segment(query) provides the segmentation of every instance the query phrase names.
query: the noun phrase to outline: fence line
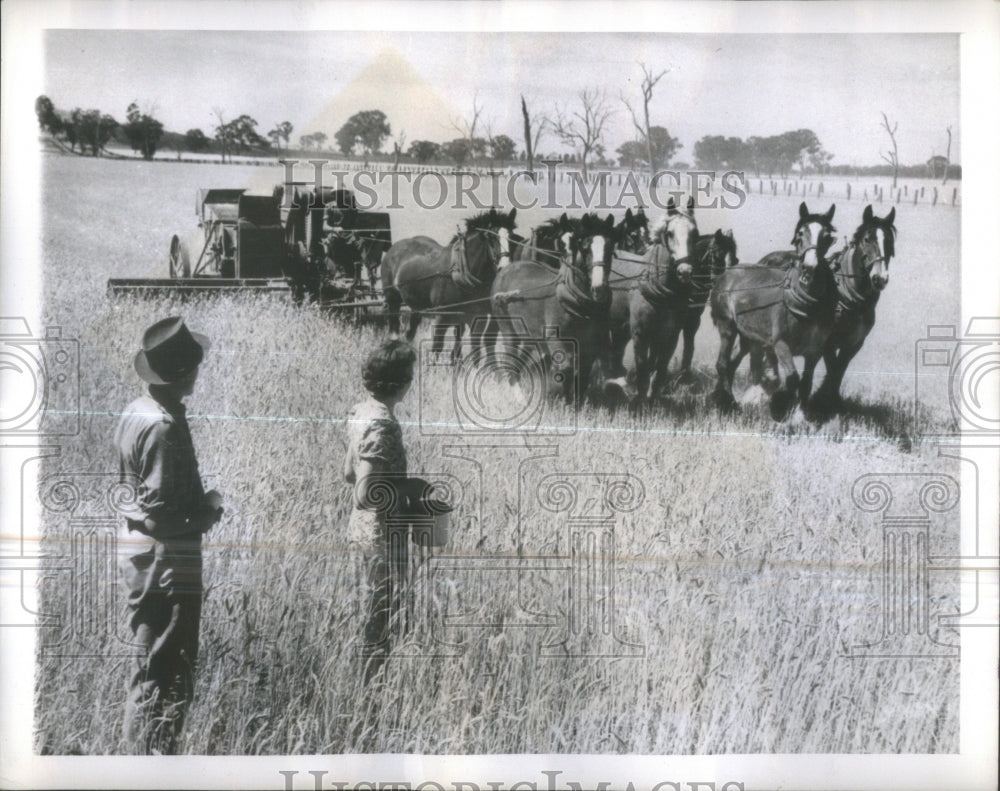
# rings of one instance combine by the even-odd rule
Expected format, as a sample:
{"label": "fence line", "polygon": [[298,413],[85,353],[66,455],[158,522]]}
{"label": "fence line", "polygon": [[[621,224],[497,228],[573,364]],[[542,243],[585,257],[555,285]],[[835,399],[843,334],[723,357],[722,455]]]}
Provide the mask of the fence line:
{"label": "fence line", "polygon": [[[873,182],[869,183],[817,178],[776,178],[745,178],[744,185],[749,195],[794,196],[837,199],[850,201],[856,199],[868,203],[957,206],[962,205],[959,186],[951,185],[903,184],[893,188]],[[403,163],[396,167],[387,162],[348,162],[332,159],[323,161],[326,166],[349,172],[370,172],[378,177],[392,173],[413,175],[434,174],[444,177],[473,176],[510,179],[516,174],[525,173],[524,165],[499,167],[448,167]],[[645,187],[651,184],[650,174],[628,171],[599,169],[588,172],[585,177],[580,169],[557,167],[552,171],[542,163],[534,168],[533,177],[534,183],[548,182],[551,175],[554,182],[568,184],[574,182],[595,185],[604,180],[606,186],[629,186],[629,175],[634,184]],[[258,167],[280,167],[277,159],[257,158],[232,158],[226,163],[217,158],[183,158],[155,157],[152,162],[251,166]],[[674,185],[674,179],[660,178],[654,186],[667,189]],[[306,165],[310,160],[296,160]],[[689,171],[673,171],[683,175]]]}

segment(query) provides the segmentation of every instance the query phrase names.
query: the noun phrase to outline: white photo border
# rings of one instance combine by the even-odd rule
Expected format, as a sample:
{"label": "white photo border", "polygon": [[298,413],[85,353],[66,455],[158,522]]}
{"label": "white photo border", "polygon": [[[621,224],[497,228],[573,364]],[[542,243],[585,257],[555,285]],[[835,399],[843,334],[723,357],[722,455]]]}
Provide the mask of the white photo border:
{"label": "white photo border", "polygon": [[[411,30],[724,33],[960,33],[961,68],[962,242],[962,325],[974,316],[1000,316],[1000,255],[993,249],[1000,210],[1000,163],[996,131],[1000,126],[1000,5],[984,1],[940,3],[819,2],[815,3],[643,2],[420,2],[327,3],[243,2],[47,1],[9,0],[3,3],[2,221],[1,316],[25,315],[32,327],[41,325],[39,156],[33,102],[42,91],[43,31],[53,28],[114,28],[256,30]],[[563,788],[571,780],[586,788],[607,780],[610,788],[652,788],[659,782],[739,784],[745,789],[996,788],[998,643],[996,629],[962,629],[960,754],[933,755],[505,756],[438,756],[396,755],[136,758],[128,757],[43,757],[32,753],[32,723],[35,652],[33,629],[4,630],[0,660],[3,701],[0,713],[0,777],[5,788],[286,788],[286,777],[295,788],[313,788],[314,772],[323,772],[324,789],[336,780],[348,784],[434,781],[457,791],[454,783],[535,781],[539,788]],[[4,489],[2,509],[4,541],[20,521],[17,493]],[[996,574],[983,585],[996,609]],[[963,514],[963,548],[967,541],[967,514]],[[973,608],[963,587],[963,611]]]}

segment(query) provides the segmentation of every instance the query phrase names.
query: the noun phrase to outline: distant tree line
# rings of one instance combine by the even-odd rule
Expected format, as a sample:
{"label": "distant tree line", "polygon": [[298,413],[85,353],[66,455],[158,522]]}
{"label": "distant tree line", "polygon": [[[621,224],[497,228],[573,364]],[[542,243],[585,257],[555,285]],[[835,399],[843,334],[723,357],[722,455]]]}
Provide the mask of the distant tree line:
{"label": "distant tree line", "polygon": [[108,148],[111,143],[126,145],[145,159],[151,160],[158,151],[168,147],[179,154],[184,151],[195,153],[209,151],[221,154],[224,162],[235,153],[249,153],[279,150],[282,142],[288,147],[294,126],[288,121],[281,122],[268,132],[266,138],[257,132],[258,122],[246,113],[226,122],[222,108],[213,108],[217,121],[212,139],[202,129],[194,128],[182,134],[165,130],[163,124],[154,116],[155,108],[141,109],[137,100],[126,107],[125,123],[120,123],[111,115],[98,110],[75,108],[69,112],[56,108],[49,97],[42,95],[35,100],[35,111],[41,130],[74,152],[94,156],[110,155]]}
{"label": "distant tree line", "polygon": [[[642,63],[641,105],[622,95],[621,100],[630,112],[637,137],[620,145],[612,156],[604,148],[604,127],[613,111],[602,91],[580,91],[573,106],[557,107],[550,115],[531,113],[525,98],[521,97],[525,139],[522,150],[510,136],[495,133],[476,96],[469,116],[450,119],[459,136],[444,143],[420,139],[407,143],[403,131],[395,136],[386,114],[379,109],[366,109],[352,115],[331,138],[320,130],[298,136],[298,149],[291,149],[293,126],[288,120],[277,124],[265,134],[260,134],[258,121],[245,113],[229,119],[221,107],[213,107],[215,122],[211,137],[196,127],[183,134],[167,131],[155,115],[155,108],[141,109],[137,100],[127,106],[124,124],[97,109],[58,110],[47,96],[39,96],[34,107],[41,129],[76,152],[94,156],[107,155],[110,142],[126,145],[145,159],[152,159],[158,150],[218,153],[224,162],[239,154],[333,154],[327,144],[332,142],[341,156],[392,161],[394,168],[404,159],[420,164],[504,167],[511,163],[526,163],[530,171],[537,161],[579,165],[585,175],[589,165],[655,170],[668,167],[683,144],[664,127],[650,122],[650,104],[655,88],[667,71],[658,74]],[[961,178],[961,167],[950,162],[952,127],[948,127],[947,156],[933,155],[927,162],[909,166],[899,165],[895,129],[883,112],[883,125],[891,138],[892,150],[882,155],[886,164],[863,167],[831,164],[833,155],[825,150],[817,135],[810,129],[798,129],[771,136],[742,138],[707,134],[696,142],[692,152],[696,168],[708,170],[740,170],[758,178],[787,178],[791,173],[824,175]],[[540,143],[548,133],[571,150],[541,155]],[[392,139],[392,152],[383,154],[383,146]],[[688,163],[674,162],[674,169],[688,169]]]}

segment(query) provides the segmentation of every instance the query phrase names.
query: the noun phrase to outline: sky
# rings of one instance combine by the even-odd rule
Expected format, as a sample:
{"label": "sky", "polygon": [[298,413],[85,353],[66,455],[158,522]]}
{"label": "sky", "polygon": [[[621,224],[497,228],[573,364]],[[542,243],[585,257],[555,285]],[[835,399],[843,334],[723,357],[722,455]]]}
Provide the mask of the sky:
{"label": "sky", "polygon": [[[896,124],[900,163],[917,164],[945,151],[948,125],[953,128],[952,161],[959,162],[959,38],[953,34],[755,34],[501,33],[50,30],[45,35],[45,91],[60,109],[96,107],[121,119],[133,98],[175,132],[197,127],[211,134],[217,107],[229,118],[245,113],[257,119],[263,133],[285,119],[294,125],[293,137],[319,129],[331,138],[352,111],[382,108],[396,134],[442,141],[458,136],[452,121],[470,116],[474,101],[483,107],[482,122],[522,143],[521,93],[534,113],[571,112],[579,107],[578,94],[585,89],[602,91],[614,113],[606,125],[605,146],[610,152],[635,135],[621,95],[640,101],[641,61],[657,73],[668,70],[656,87],[650,109],[652,123],[664,126],[683,144],[675,159],[692,161],[694,144],[702,135],[766,136],[797,128],[812,128],[836,164],[877,165],[890,145],[880,113]],[[551,134],[539,146],[546,153],[566,150]]]}

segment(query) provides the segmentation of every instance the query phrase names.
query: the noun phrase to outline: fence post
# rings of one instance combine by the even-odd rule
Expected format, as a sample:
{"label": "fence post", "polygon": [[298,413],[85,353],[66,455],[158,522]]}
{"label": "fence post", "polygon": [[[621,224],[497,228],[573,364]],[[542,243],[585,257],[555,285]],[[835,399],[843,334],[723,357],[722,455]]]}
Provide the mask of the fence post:
{"label": "fence post", "polygon": [[849,182],[846,186],[846,199],[849,200],[851,199],[851,185]]}
{"label": "fence post", "polygon": [[918,195],[917,189],[916,191],[915,189],[914,198],[914,202],[913,200],[914,205],[917,205]]}
{"label": "fence post", "polygon": [[938,189],[939,188],[935,187],[933,189],[933,193],[932,206],[935,206],[937,202],[938,198]]}
{"label": "fence post", "polygon": [[957,199],[957,187],[953,188],[952,203],[953,206],[956,205]]}

